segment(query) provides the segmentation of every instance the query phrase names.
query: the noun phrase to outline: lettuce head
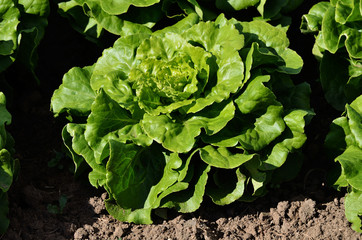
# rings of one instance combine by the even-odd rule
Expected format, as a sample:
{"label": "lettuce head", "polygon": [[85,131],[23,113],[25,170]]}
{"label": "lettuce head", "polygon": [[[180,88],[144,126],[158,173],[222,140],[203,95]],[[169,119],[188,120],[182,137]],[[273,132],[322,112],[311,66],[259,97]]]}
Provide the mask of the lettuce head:
{"label": "lettuce head", "polygon": [[202,22],[196,13],[191,15],[171,26],[158,31],[133,33],[120,37],[111,48],[106,49],[94,65],[81,68],[75,67],[65,74],[62,85],[53,94],[51,108],[55,115],[65,114],[72,121],[63,128],[63,139],[79,172],[86,166],[90,166],[89,181],[93,186],[105,188],[109,195],[106,205],[108,211],[119,220],[140,223],[152,223],[151,212],[158,208],[174,208],[180,212],[192,212],[198,209],[206,195],[216,204],[223,205],[239,200],[249,201],[266,194],[268,183],[290,179],[300,166],[301,155],[299,151],[306,139],[304,128],[313,114],[309,104],[310,86],[304,82],[295,86],[289,75],[300,73],[303,63],[299,55],[288,47],[289,42],[284,28],[272,26],[264,21],[240,22],[234,19],[227,20],[222,14],[214,21]]}

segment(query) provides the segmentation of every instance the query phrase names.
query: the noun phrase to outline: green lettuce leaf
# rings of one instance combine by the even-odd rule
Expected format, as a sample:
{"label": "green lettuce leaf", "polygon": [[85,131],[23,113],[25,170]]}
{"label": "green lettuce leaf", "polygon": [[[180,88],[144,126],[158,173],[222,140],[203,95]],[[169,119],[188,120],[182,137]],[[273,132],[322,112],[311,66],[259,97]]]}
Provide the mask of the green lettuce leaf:
{"label": "green lettuce leaf", "polygon": [[85,115],[90,113],[92,104],[95,99],[95,91],[91,88],[89,80],[93,70],[93,67],[77,68],[78,67],[71,69],[68,73],[64,75],[63,82],[62,86],[54,92],[51,101],[51,108],[54,113],[59,114],[66,111],[76,111],[80,115]]}
{"label": "green lettuce leaf", "polygon": [[362,204],[362,191],[358,191],[354,192],[354,191],[348,194],[345,199],[345,213],[348,220],[352,223],[352,227],[355,231],[360,232],[362,231],[361,228],[362,224],[361,220],[362,210],[361,206]]}

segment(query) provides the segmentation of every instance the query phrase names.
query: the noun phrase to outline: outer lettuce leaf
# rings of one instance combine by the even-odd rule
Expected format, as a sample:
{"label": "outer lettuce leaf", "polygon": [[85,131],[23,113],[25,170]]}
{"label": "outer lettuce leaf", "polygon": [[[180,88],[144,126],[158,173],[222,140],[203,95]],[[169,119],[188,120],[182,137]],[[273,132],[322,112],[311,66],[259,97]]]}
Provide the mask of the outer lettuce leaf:
{"label": "outer lettuce leaf", "polygon": [[289,76],[299,72],[303,63],[298,55],[288,48],[289,43],[284,28],[274,27],[263,21],[239,22],[234,19],[228,20],[221,14],[215,21],[201,22],[196,14],[191,15],[171,26],[152,33],[137,33],[121,36],[111,48],[107,49],[92,67],[74,68],[64,76],[63,83],[53,94],[51,106],[55,116],[64,113],[76,121],[67,125],[63,131],[63,138],[79,171],[87,164],[92,168],[89,177],[91,184],[96,187],[102,186],[110,193],[106,205],[109,212],[119,220],[140,223],[152,223],[151,212],[158,208],[174,208],[181,212],[191,212],[198,209],[206,194],[217,204],[223,205],[239,200],[251,200],[265,194],[273,172],[290,161],[296,165],[288,153],[298,153],[305,140],[304,128],[312,114],[309,104],[310,87],[306,84],[294,85]]}
{"label": "outer lettuce leaf", "polygon": [[192,212],[196,211],[200,206],[203,200],[204,195],[206,186],[208,179],[208,174],[211,169],[211,166],[203,163],[199,162],[194,164],[193,169],[196,169],[192,172],[193,174],[192,179],[188,179],[189,183],[194,183],[189,188],[182,191],[176,193],[165,198],[161,207],[174,208],[178,211],[183,213]]}
{"label": "outer lettuce leaf", "polygon": [[216,171],[213,175],[213,181],[215,184],[215,186],[209,185],[207,193],[211,198],[214,203],[220,205],[226,205],[231,203],[241,198],[245,191],[247,177],[241,172],[240,168],[236,168],[235,174],[228,171],[226,175],[221,169]]}
{"label": "outer lettuce leaf", "polygon": [[361,209],[362,203],[362,192],[360,191],[355,191],[357,192],[352,191],[346,196],[345,201],[345,213],[347,218],[352,224],[352,229],[353,229],[358,232],[361,232],[361,221],[360,217],[362,214],[362,207]]}
{"label": "outer lettuce leaf", "polygon": [[79,115],[88,114],[90,113],[92,104],[95,99],[95,94],[94,90],[90,87],[90,77],[92,73],[93,67],[88,67],[84,68],[73,68],[64,76],[62,85],[59,89],[54,92],[51,103],[51,108],[59,114],[65,111],[76,111]]}
{"label": "outer lettuce leaf", "polygon": [[216,149],[212,146],[211,145],[207,145],[206,147],[200,149],[200,156],[202,160],[212,166],[217,168],[228,169],[232,169],[236,168],[249,161],[255,157],[255,154],[232,154],[228,149],[224,147],[220,147]]}
{"label": "outer lettuce leaf", "polygon": [[76,171],[80,166],[84,160],[93,170],[89,173],[89,180],[91,184],[95,187],[104,186],[105,182],[106,170],[104,164],[98,164],[94,156],[93,150],[91,149],[84,136],[85,126],[84,124],[78,124],[68,123],[63,131],[63,140],[65,140],[65,144],[70,151],[76,166]]}

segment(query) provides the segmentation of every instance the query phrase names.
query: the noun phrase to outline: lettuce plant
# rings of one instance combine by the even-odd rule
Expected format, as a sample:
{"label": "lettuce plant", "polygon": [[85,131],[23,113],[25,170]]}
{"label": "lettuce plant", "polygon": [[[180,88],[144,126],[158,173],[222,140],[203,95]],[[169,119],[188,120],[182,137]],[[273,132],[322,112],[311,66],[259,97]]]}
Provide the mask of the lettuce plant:
{"label": "lettuce plant", "polygon": [[362,34],[361,30],[362,22],[362,5],[361,1],[347,0],[332,0],[328,2],[319,2],[310,9],[309,13],[303,16],[301,26],[302,32],[314,34],[316,38],[312,53],[320,60],[320,80],[327,102],[340,111],[346,110],[343,116],[334,120],[325,141],[329,156],[340,164],[339,172],[330,171],[330,175],[337,179],[333,184],[338,189],[346,186],[348,193],[345,200],[345,212],[348,220],[353,224],[352,228],[357,231],[361,232],[362,198],[361,192],[362,188],[361,174],[362,166],[362,144],[361,140],[362,128],[362,112],[361,108],[362,100]]}
{"label": "lettuce plant", "polygon": [[340,173],[336,176],[338,177],[334,184],[337,189],[347,188],[347,194],[345,200],[345,213],[348,220],[353,224],[352,227],[355,231],[362,232],[361,224],[362,208],[362,94],[350,104],[346,104],[346,110],[342,117],[336,119],[332,122],[329,133],[326,138],[325,143],[328,151],[332,156],[340,165]]}
{"label": "lettuce plant", "polygon": [[284,28],[272,26],[264,21],[240,22],[234,19],[228,20],[221,14],[215,21],[202,22],[196,14],[191,15],[171,26],[155,32],[139,32],[120,37],[111,48],[104,50],[103,54],[94,65],[82,68],[76,67],[64,75],[63,83],[54,93],[51,100],[51,108],[55,115],[66,114],[71,121],[62,130],[63,139],[71,154],[78,172],[85,166],[90,166],[89,181],[94,187],[104,187],[109,195],[106,205],[108,211],[119,220],[140,223],[152,223],[151,211],[158,208],[174,208],[180,212],[192,212],[198,209],[205,195],[210,197],[215,204],[224,205],[239,200],[249,201],[267,193],[267,183],[280,181],[290,178],[300,164],[300,150],[306,139],[304,128],[312,114],[309,104],[310,86],[306,83],[294,85],[289,75],[300,73],[303,63],[299,55],[288,47],[289,42]]}
{"label": "lettuce plant", "polygon": [[264,19],[276,19],[280,18],[285,14],[294,10],[304,1],[302,0],[288,0],[284,1],[274,0],[240,0],[236,1],[232,0],[217,0],[213,1],[203,0],[193,1],[189,0],[189,2],[195,5],[196,9],[200,9],[207,16],[212,16],[210,13],[214,12],[214,14],[221,11],[230,13],[250,8],[255,8],[260,15]]}
{"label": "lettuce plant", "polygon": [[13,145],[14,147],[14,142],[10,134],[6,131],[5,126],[11,123],[11,116],[6,108],[6,100],[4,94],[0,92],[0,233],[5,233],[6,230],[9,224],[9,220],[7,216],[9,208],[8,205],[7,192],[12,184],[13,181],[17,174],[18,169],[19,165],[18,161],[13,159],[12,156],[14,153]]}
{"label": "lettuce plant", "polygon": [[329,2],[319,2],[310,9],[309,13],[303,16],[301,27],[302,32],[315,34],[316,38],[315,44],[313,48],[313,53],[317,58],[321,60],[320,69],[320,79],[325,95],[326,100],[337,110],[343,111],[346,103],[350,103],[362,93],[362,34],[361,30],[362,22],[362,5],[361,1],[349,0],[332,0]]}
{"label": "lettuce plant", "polygon": [[69,19],[74,28],[85,35],[91,41],[97,42],[104,31],[120,36],[138,32],[147,31],[147,28],[154,28],[157,23],[161,22],[160,27],[168,22],[176,22],[173,19],[179,20],[192,13],[197,13],[202,20],[213,20],[221,13],[226,12],[230,13],[235,12],[235,15],[242,16],[242,14],[237,14],[238,11],[246,9],[250,7],[257,9],[260,14],[261,18],[269,20],[282,18],[283,14],[287,13],[297,8],[304,0],[282,1],[276,0],[242,0],[238,1],[220,0],[213,1],[199,0],[141,0],[126,1],[122,0],[112,1],[88,0],[61,0],[59,4],[60,13]]}
{"label": "lettuce plant", "polygon": [[171,0],[141,0],[125,1],[121,0],[115,1],[83,0],[71,0],[59,2],[60,13],[69,19],[74,28],[78,31],[86,35],[89,40],[96,41],[102,34],[105,31],[118,36],[133,33],[146,31],[154,27],[162,19],[166,17],[171,18],[181,16],[182,18],[189,13],[194,12],[202,13],[197,4],[195,6],[186,0],[177,1]]}
{"label": "lettuce plant", "polygon": [[33,71],[37,60],[36,49],[44,35],[44,30],[47,25],[47,17],[49,13],[49,4],[48,0],[21,0],[17,1],[13,0],[2,0],[0,3],[0,73],[8,67],[17,59],[32,71]]}

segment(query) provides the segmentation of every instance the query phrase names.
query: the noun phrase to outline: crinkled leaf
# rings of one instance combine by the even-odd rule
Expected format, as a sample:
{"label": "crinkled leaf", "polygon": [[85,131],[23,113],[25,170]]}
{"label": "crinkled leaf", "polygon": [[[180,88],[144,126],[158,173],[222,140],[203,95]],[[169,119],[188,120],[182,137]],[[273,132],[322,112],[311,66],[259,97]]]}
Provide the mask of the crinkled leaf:
{"label": "crinkled leaf", "polygon": [[18,3],[24,7],[24,11],[29,14],[36,15],[43,17],[47,17],[49,13],[49,1],[47,0],[19,0]]}
{"label": "crinkled leaf", "polygon": [[233,117],[234,115],[235,108],[232,102],[225,105],[223,104],[216,105],[213,107],[208,108],[192,117],[181,122],[174,121],[165,115],[155,116],[145,114],[141,123],[147,134],[156,141],[162,144],[168,150],[176,152],[187,152],[191,150],[195,143],[195,139],[201,132],[201,128],[205,129],[207,134],[214,134],[221,130]]}
{"label": "crinkled leaf", "polygon": [[235,22],[235,25],[239,32],[243,34],[245,38],[245,47],[251,46],[253,42],[258,43],[261,48],[265,47],[274,48],[277,52],[282,51],[289,46],[289,41],[287,37],[286,32],[283,28],[275,27],[264,21],[260,20],[256,20],[249,22]]}
{"label": "crinkled leaf", "polygon": [[159,182],[166,163],[165,158],[162,154],[162,152],[156,152],[149,148],[142,149],[144,148],[131,144],[123,144],[116,141],[110,141],[110,157],[107,163],[107,181],[106,183],[109,189],[111,195],[122,208],[127,209],[136,209],[146,207],[144,208],[150,207],[144,205],[152,186]]}
{"label": "crinkled leaf", "polygon": [[133,87],[136,91],[139,101],[140,107],[153,115],[159,115],[159,113],[169,113],[178,108],[189,105],[194,101],[193,98],[197,97],[203,90],[208,80],[209,74],[209,67],[207,63],[211,55],[202,49],[190,44],[178,34],[168,33],[161,37],[151,37],[142,42],[137,51],[137,59],[139,64],[133,69],[129,76],[129,81],[134,82]]}
{"label": "crinkled leaf", "polygon": [[258,76],[252,79],[245,90],[235,101],[241,113],[246,114],[257,111],[259,111],[265,108],[265,106],[272,105],[279,105],[274,94],[271,90],[263,84],[270,80],[270,76]]}
{"label": "crinkled leaf", "polygon": [[352,108],[360,114],[362,114],[362,95],[361,95],[355,99],[350,105]]}
{"label": "crinkled leaf", "polygon": [[252,160],[245,163],[244,165],[247,170],[250,174],[251,176],[249,180],[249,185],[250,183],[253,188],[253,192],[252,190],[251,196],[262,196],[265,192],[264,187],[265,189],[267,175],[266,172],[260,171],[260,167],[262,163],[259,158],[253,158]]}
{"label": "crinkled leaf", "polygon": [[[94,155],[97,162],[100,163],[109,154],[108,149],[105,147],[108,143],[110,139],[115,139],[122,142],[130,141],[134,140],[136,144],[144,146],[150,145],[152,141],[143,132],[141,128],[133,128],[131,131],[130,127],[133,127],[139,123],[139,120],[133,119],[130,113],[111,98],[101,89],[95,99],[91,109],[91,113],[88,118],[87,121],[85,133],[85,138],[94,151]],[[134,132],[135,136],[130,135],[131,139],[127,139],[121,134],[130,131]],[[127,130],[123,130],[126,126]]]}
{"label": "crinkled leaf", "polygon": [[194,124],[203,127],[208,135],[212,135],[215,134],[225,127],[226,124],[234,117],[235,113],[235,106],[232,101],[225,101],[225,103],[218,104],[214,104],[210,107],[207,108],[202,111],[198,112],[195,116],[191,117],[189,121]]}
{"label": "crinkled leaf", "polygon": [[281,106],[269,106],[266,113],[260,117],[256,119],[254,124],[254,128],[248,129],[237,137],[239,143],[244,149],[248,149],[258,151],[262,149],[277,137],[283,132],[285,128],[285,124],[281,116],[283,109]]}
{"label": "crinkled leaf", "polygon": [[347,23],[348,22],[358,21],[362,20],[362,14],[360,10],[361,3],[360,0],[341,0],[339,1],[338,1],[335,7],[336,7],[335,18],[338,23],[343,24]]}
{"label": "crinkled leaf", "polygon": [[190,151],[195,143],[195,138],[200,134],[201,130],[201,126],[198,124],[194,125],[191,121],[180,122],[176,122],[172,119],[165,115],[154,116],[146,114],[141,122],[142,126],[149,137],[153,139],[157,142],[162,144],[168,150],[181,153]]}
{"label": "crinkled leaf", "polygon": [[282,8],[288,4],[288,1],[284,0],[261,0],[260,3],[257,8],[259,12],[263,17],[264,18],[269,19],[267,18],[271,18],[275,16],[280,12]]}
{"label": "crinkled leaf", "polygon": [[20,22],[19,17],[20,19],[20,12],[18,8],[17,8],[12,0],[7,0],[0,3],[0,32],[2,33],[0,36],[0,55],[8,55],[12,54],[17,45],[18,34],[17,27]]}
{"label": "crinkled leaf", "polygon": [[347,182],[354,188],[360,190],[358,191],[362,191],[362,151],[361,149],[357,147],[352,145],[352,146],[347,147],[347,149],[340,155],[334,160],[338,161],[341,165],[342,169],[342,174],[345,175]]}
{"label": "crinkled leaf", "polygon": [[178,211],[184,213],[193,212],[197,210],[200,206],[203,200],[203,199],[208,178],[208,174],[211,169],[211,166],[200,162],[197,164],[195,164],[192,179],[193,177],[193,185],[187,189],[173,194],[166,198],[161,205],[161,207],[167,207],[169,208],[174,207]]}
{"label": "crinkled leaf", "polygon": [[234,147],[239,143],[243,149],[248,150],[258,151],[262,149],[266,146],[276,138],[283,132],[285,128],[285,124],[282,117],[283,108],[280,106],[270,105],[264,114],[256,118],[254,123],[249,122],[236,128],[232,125],[241,125],[236,121],[231,124],[226,126],[223,130],[216,134],[212,136],[203,136],[203,141],[211,144],[215,146],[226,147]]}
{"label": "crinkled leaf", "polygon": [[[103,9],[101,5],[104,1],[94,0],[71,0],[71,1],[59,3],[59,8],[62,9],[66,16],[70,16],[71,20],[77,22],[73,24],[77,30],[83,33],[88,33],[91,37],[95,38],[99,38],[101,34],[103,29],[105,29],[110,32],[116,35],[127,35],[137,33],[146,32],[150,32],[149,28],[140,24],[135,23],[126,20],[114,14],[108,12]],[[88,31],[95,27],[95,33]],[[81,12],[79,8],[83,8]]]}
{"label": "crinkled leaf", "polygon": [[109,213],[116,219],[120,221],[124,221],[131,222],[139,224],[150,224],[152,223],[152,219],[150,218],[152,209],[149,208],[145,209],[143,208],[134,210],[130,209],[125,209],[121,207],[116,203],[114,199],[107,199],[105,203],[106,208]]}
{"label": "crinkled leaf", "polygon": [[266,160],[263,161],[260,169],[265,170],[273,170],[282,166],[286,160],[289,154],[302,147],[307,138],[304,131],[305,124],[305,117],[310,113],[306,111],[302,110],[295,110],[290,113],[283,118],[285,122],[287,127],[287,131],[283,132],[283,137],[281,142],[275,144],[270,154],[268,154]]}
{"label": "crinkled leaf", "polygon": [[362,192],[360,191],[353,191],[349,193],[348,193],[345,199],[345,211],[346,217],[352,224],[352,229],[353,229],[358,232],[362,232],[361,226],[362,226],[361,220],[362,212]]}
{"label": "crinkled leaf", "polygon": [[[194,106],[193,106],[187,111],[190,113],[194,113],[215,102],[220,102],[229,97],[231,93],[235,93],[243,84],[244,70],[244,66],[237,51],[243,47],[243,35],[239,34],[234,25],[229,23],[226,24],[221,27],[211,22],[197,24],[182,35],[188,40],[199,44],[206,50],[216,56],[217,73],[217,79],[215,85],[208,87],[207,94],[204,98],[198,98]],[[222,14],[219,18],[223,18]],[[221,21],[220,19],[216,21]]]}
{"label": "crinkled leaf", "polygon": [[[89,180],[91,184],[95,187],[104,186],[106,181],[106,167],[103,165],[97,163],[94,154],[93,150],[85,139],[84,133],[85,131],[85,124],[76,124],[70,123],[66,126],[66,130],[72,138],[72,143],[71,148],[73,152],[73,157],[77,157],[77,155],[82,156],[87,163],[93,170],[89,173]],[[79,162],[81,160],[77,159],[75,161]],[[70,146],[68,143],[67,147],[70,148]]]}
{"label": "crinkled leaf", "polygon": [[351,133],[352,134],[356,144],[361,150],[362,148],[362,113],[358,113],[355,109],[348,105],[346,107],[347,112],[347,116],[349,120],[349,125]]}
{"label": "crinkled leaf", "polygon": [[[288,48],[289,44],[289,41],[287,37],[286,32],[283,28],[273,26],[264,21],[259,20],[255,20],[251,22],[235,22],[236,27],[245,37],[245,47],[252,47],[253,44],[258,44],[259,49],[263,49],[263,55],[269,51],[268,55],[271,55],[271,53],[276,52],[278,57],[280,60],[274,63],[280,65],[277,69],[282,72],[290,74],[296,74],[300,72],[303,65],[303,61],[301,57],[294,51]],[[258,56],[253,62],[261,61],[265,61],[263,56]],[[285,64],[279,64],[282,60]],[[261,58],[260,60],[257,58]]]}
{"label": "crinkled leaf", "polygon": [[336,53],[337,50],[344,44],[350,56],[354,58],[362,58],[362,35],[359,29],[359,25],[354,25],[352,22],[351,25],[343,25],[336,22],[335,17],[335,8],[329,7],[323,19],[322,24],[322,28],[323,42],[326,49],[332,53]]}
{"label": "crinkled leaf", "polygon": [[248,48],[243,49],[243,52],[248,51],[247,55],[245,59],[245,81],[249,80],[249,79],[251,75],[251,70],[260,66],[261,67],[266,66],[264,67],[269,67],[272,65],[276,66],[280,66],[283,65],[284,61],[273,52],[271,51],[267,48],[259,48],[259,44],[257,42],[253,42],[249,50]]}
{"label": "crinkled leaf", "polygon": [[210,145],[207,146],[200,149],[200,155],[202,160],[213,167],[227,169],[232,169],[238,167],[246,162],[251,160],[252,159],[257,155],[255,154],[246,154],[238,153],[234,154],[230,152],[227,148],[223,147],[220,147],[216,149]]}
{"label": "crinkled leaf", "polygon": [[322,23],[323,18],[327,10],[330,6],[331,5],[327,2],[320,2],[316,4],[309,10],[308,14],[306,14],[302,16],[301,29],[303,33],[316,32],[320,31]]}
{"label": "crinkled leaf", "polygon": [[244,174],[240,172],[240,168],[230,170],[226,170],[229,172],[225,172],[220,170],[213,174],[213,179],[216,185],[213,187],[208,186],[207,195],[211,197],[212,201],[216,204],[221,205],[226,205],[231,203],[237,200],[244,194],[246,183],[247,178]]}
{"label": "crinkled leaf", "polygon": [[67,73],[63,76],[63,82],[57,90],[55,90],[51,99],[51,108],[53,112],[57,115],[65,111],[74,111],[81,115],[89,114],[92,104],[95,99],[95,94],[94,90],[90,87],[90,78],[94,67],[90,67],[80,68],[77,67],[72,69]]}
{"label": "crinkled leaf", "polygon": [[75,152],[72,147],[72,137],[67,130],[67,126],[69,125],[67,125],[63,128],[62,133],[62,137],[64,144],[68,150],[68,154],[70,154],[75,166],[75,172],[74,170],[75,175],[77,175],[81,173],[83,169],[84,171],[86,167],[86,163],[83,157]]}

